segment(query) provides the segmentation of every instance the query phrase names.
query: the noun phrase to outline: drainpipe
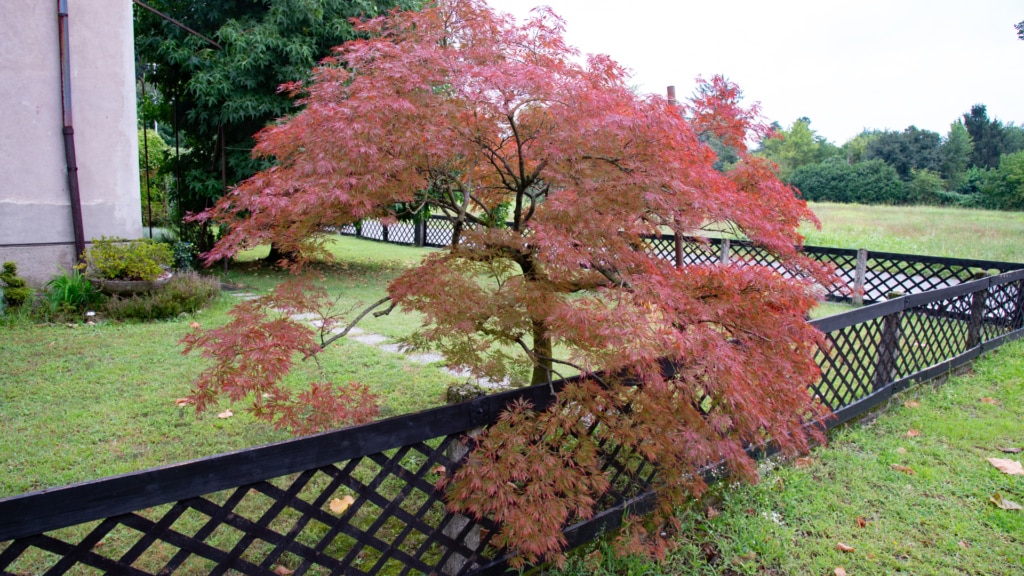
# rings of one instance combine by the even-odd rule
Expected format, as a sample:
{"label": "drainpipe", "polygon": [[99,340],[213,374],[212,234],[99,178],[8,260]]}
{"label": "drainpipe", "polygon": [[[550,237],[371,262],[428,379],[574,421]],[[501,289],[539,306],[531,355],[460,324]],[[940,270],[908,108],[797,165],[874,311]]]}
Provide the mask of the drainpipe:
{"label": "drainpipe", "polygon": [[76,160],[72,114],[69,42],[68,29],[68,5],[67,0],[58,0],[58,16],[60,51],[63,124],[63,133],[67,170],[67,175],[74,233],[76,262],[82,264],[85,250],[84,231],[78,177],[78,169]]}

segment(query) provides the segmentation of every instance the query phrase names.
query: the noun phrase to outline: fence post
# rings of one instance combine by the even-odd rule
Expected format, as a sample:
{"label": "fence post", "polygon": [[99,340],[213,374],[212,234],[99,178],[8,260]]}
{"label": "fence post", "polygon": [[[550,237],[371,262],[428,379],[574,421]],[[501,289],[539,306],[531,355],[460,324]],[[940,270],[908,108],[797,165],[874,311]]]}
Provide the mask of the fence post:
{"label": "fence post", "polygon": [[[452,514],[448,523],[443,529],[443,534],[455,540],[459,540],[460,536],[466,528],[472,521],[469,517],[461,514]],[[450,557],[446,560],[442,569],[442,575],[454,576],[462,572],[469,559],[458,553],[452,553]],[[451,443],[446,450],[446,456],[453,462],[458,463],[465,457],[469,450],[468,444],[456,441]],[[480,547],[481,529],[479,524],[474,524],[460,540],[471,550],[476,550]],[[483,431],[483,427],[465,432],[469,439],[477,438]]]}
{"label": "fence post", "polygon": [[972,294],[971,306],[968,321],[968,329],[966,345],[966,351],[981,344],[982,329],[987,297],[989,291],[987,287]]}
{"label": "fence post", "polygon": [[719,258],[721,265],[728,265],[730,261],[730,257],[731,243],[729,238],[723,238],[721,242]]}
{"label": "fence post", "polygon": [[382,241],[384,242],[388,242],[389,240],[389,226],[387,225],[382,225]]}
{"label": "fence post", "polygon": [[1023,279],[1016,282],[1017,290],[1016,307],[1011,318],[1012,320],[1010,325],[1012,330],[1024,328],[1024,279]]}
{"label": "fence post", "polygon": [[426,230],[427,222],[425,218],[414,223],[414,244],[418,247],[424,247],[426,242]]}
{"label": "fence post", "polygon": [[852,300],[855,305],[863,305],[864,301],[866,278],[866,268],[868,252],[864,249],[858,249],[857,256],[857,260],[855,273],[854,290]]}
{"label": "fence post", "polygon": [[676,230],[673,235],[675,255],[675,266],[678,268],[682,268],[684,261],[684,255],[680,231]]}
{"label": "fence post", "polygon": [[876,365],[872,381],[872,393],[892,383],[896,372],[899,355],[899,344],[901,336],[901,323],[904,311],[898,311],[884,317],[881,337],[878,345]]}

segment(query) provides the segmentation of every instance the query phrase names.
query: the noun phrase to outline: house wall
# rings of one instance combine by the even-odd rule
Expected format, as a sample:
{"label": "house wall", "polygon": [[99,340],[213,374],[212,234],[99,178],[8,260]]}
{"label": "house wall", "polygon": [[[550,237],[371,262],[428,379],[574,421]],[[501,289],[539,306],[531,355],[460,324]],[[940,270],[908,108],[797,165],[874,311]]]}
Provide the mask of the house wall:
{"label": "house wall", "polygon": [[[74,261],[74,239],[63,140],[57,0],[4,0],[0,24],[0,261],[15,260],[21,275],[37,286]],[[108,236],[136,238],[142,235],[139,183],[132,15],[132,3],[128,0],[68,0],[68,20],[73,120],[85,240]]]}

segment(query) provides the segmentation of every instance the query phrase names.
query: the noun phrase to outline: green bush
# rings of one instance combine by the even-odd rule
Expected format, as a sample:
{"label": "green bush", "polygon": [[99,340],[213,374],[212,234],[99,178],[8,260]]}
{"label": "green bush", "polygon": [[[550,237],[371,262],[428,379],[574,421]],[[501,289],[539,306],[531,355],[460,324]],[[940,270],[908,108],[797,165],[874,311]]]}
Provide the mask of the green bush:
{"label": "green bush", "polygon": [[219,281],[215,278],[201,276],[193,272],[174,275],[161,289],[151,293],[127,298],[114,297],[106,304],[105,313],[108,318],[120,320],[155,320],[172,318],[184,313],[194,313],[211,301],[220,291]]}
{"label": "green bush", "polygon": [[5,305],[13,308],[21,306],[31,297],[32,289],[28,287],[26,281],[17,275],[17,263],[10,261],[3,263],[0,273],[0,284],[5,302]]}
{"label": "green bush", "polygon": [[45,286],[42,296],[49,316],[58,316],[62,317],[77,316],[91,308],[101,304],[104,300],[103,296],[76,267],[69,271],[65,270],[51,279]]}
{"label": "green bush", "polygon": [[94,240],[91,248],[87,251],[86,256],[90,272],[101,278],[108,279],[153,281],[174,263],[174,256],[171,248],[167,245],[147,239],[128,240],[103,237],[99,240]]}

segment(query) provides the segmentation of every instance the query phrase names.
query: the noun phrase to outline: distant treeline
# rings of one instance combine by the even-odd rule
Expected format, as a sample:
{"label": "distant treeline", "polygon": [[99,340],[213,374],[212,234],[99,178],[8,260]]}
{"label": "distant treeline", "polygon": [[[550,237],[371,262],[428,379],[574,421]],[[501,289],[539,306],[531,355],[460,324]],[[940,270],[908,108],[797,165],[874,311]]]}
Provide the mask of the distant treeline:
{"label": "distant treeline", "polygon": [[1024,127],[989,118],[985,105],[979,104],[951,124],[949,132],[945,135],[911,126],[903,131],[865,131],[838,147],[811,130],[809,118],[799,118],[787,129],[778,129],[776,138],[763,139],[756,153],[778,164],[781,178],[796,187],[806,200],[872,204],[930,204],[1010,210],[1024,210]]}

